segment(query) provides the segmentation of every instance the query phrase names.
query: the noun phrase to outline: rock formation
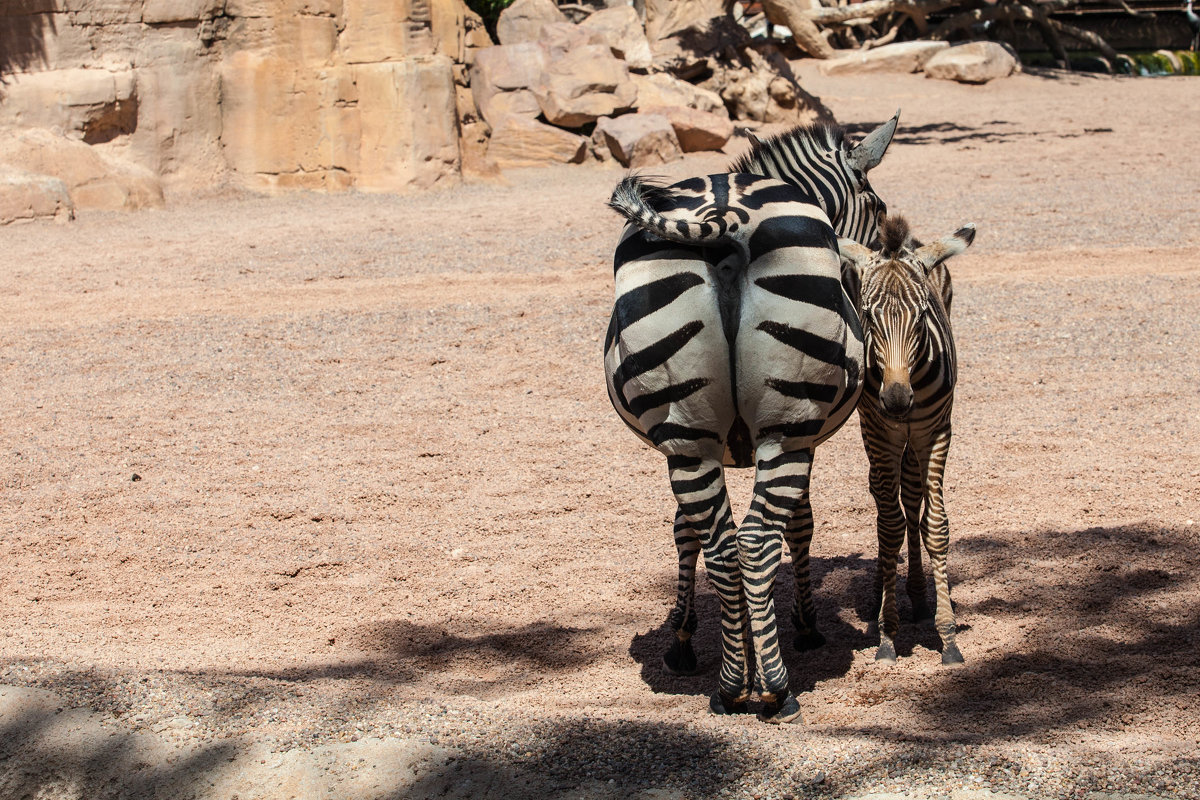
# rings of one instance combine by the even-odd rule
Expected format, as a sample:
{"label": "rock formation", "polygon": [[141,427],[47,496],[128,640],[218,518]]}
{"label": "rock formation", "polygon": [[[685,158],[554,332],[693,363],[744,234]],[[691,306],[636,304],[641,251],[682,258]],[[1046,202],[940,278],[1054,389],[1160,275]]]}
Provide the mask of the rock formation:
{"label": "rock formation", "polygon": [[[486,136],[468,86],[468,70],[476,51],[491,44],[480,20],[457,0],[6,0],[0,23],[0,162],[30,171],[30,163],[12,163],[32,135],[55,153],[71,153],[69,171],[45,157],[34,172],[62,179],[77,207],[121,208],[160,202],[163,192],[196,192],[230,184],[256,190],[299,188],[327,190],[408,191],[453,183],[474,164],[486,172],[479,145]],[[108,189],[84,189],[75,179],[86,171],[90,186]],[[88,159],[72,144],[88,148]]]}

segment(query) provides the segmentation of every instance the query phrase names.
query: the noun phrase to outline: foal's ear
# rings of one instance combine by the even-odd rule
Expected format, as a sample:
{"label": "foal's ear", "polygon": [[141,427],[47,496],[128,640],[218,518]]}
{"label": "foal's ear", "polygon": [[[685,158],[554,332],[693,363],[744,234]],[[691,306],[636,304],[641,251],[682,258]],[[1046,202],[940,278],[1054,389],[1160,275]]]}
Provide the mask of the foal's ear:
{"label": "foal's ear", "polygon": [[965,251],[972,243],[975,237],[976,229],[974,223],[967,223],[952,234],[917,249],[914,254],[919,263],[921,263],[927,273],[939,264],[948,259]]}
{"label": "foal's ear", "polygon": [[850,266],[860,277],[866,264],[876,256],[875,252],[851,239],[845,238],[838,238],[838,248],[843,268]]}

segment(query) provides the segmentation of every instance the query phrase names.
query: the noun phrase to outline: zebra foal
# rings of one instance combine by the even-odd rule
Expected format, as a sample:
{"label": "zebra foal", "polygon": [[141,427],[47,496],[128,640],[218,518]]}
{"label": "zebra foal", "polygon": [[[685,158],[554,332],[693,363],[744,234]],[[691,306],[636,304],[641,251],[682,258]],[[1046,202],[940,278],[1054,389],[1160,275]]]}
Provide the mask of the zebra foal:
{"label": "zebra foal", "polygon": [[[614,257],[616,299],[605,341],[605,367],[609,396],[620,417],[641,439],[664,454],[677,507],[675,537],[679,555],[678,599],[669,620],[677,635],[663,662],[673,672],[695,671],[696,661],[689,639],[697,624],[693,603],[696,562],[701,551],[722,607],[722,663],[711,709],[718,713],[743,711],[753,690],[761,695],[764,720],[787,723],[801,716],[779,649],[773,589],[785,539],[792,551],[798,589],[794,616],[800,641],[816,645],[807,555],[813,525],[807,486],[814,449],[846,421],[861,392],[862,340],[856,311],[841,282],[836,235],[874,236],[884,206],[866,180],[866,172],[879,163],[895,129],[895,117],[852,148],[835,128],[805,128],[755,145],[728,173],[688,179],[664,189],[630,176],[617,187],[610,205],[629,220]],[[756,467],[754,497],[740,527],[734,523],[724,483],[724,466]]]}
{"label": "zebra foal", "polygon": [[916,619],[929,619],[920,549],[922,541],[928,554],[936,588],[936,627],[942,642],[942,664],[959,664],[964,661],[955,639],[956,628],[946,567],[949,528],[943,500],[943,478],[951,437],[951,416],[956,378],[956,355],[949,315],[952,283],[944,261],[966,249],[974,240],[975,228],[972,223],[931,244],[915,247],[906,220],[895,216],[883,223],[881,248],[876,252],[844,238],[838,243],[848,284],[859,286],[858,305],[865,338],[866,362],[865,386],[859,406],[860,427],[870,466],[868,482],[877,507],[878,558],[875,590],[880,597],[878,620],[880,640],[876,661],[896,663],[894,638],[897,632],[896,576],[898,551],[907,533],[909,548],[907,586]]}

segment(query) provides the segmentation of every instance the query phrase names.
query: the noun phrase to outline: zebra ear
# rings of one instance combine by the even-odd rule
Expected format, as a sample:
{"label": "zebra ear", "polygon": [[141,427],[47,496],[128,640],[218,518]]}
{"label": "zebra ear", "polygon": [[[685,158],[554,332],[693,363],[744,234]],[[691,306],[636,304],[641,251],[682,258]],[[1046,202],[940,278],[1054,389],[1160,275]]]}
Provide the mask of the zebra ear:
{"label": "zebra ear", "polygon": [[976,228],[974,223],[967,223],[954,233],[917,249],[914,254],[916,258],[923,266],[927,273],[939,264],[948,259],[965,251],[972,243],[975,237]]}
{"label": "zebra ear", "polygon": [[847,161],[851,167],[860,170],[864,173],[868,172],[880,163],[895,132],[901,111],[897,110],[896,114],[889,121],[884,123],[869,134],[857,145],[850,152],[847,157]]}
{"label": "zebra ear", "polygon": [[857,273],[861,274],[865,266],[875,255],[872,250],[850,239],[844,238],[838,238],[838,249],[843,265],[852,267]]}

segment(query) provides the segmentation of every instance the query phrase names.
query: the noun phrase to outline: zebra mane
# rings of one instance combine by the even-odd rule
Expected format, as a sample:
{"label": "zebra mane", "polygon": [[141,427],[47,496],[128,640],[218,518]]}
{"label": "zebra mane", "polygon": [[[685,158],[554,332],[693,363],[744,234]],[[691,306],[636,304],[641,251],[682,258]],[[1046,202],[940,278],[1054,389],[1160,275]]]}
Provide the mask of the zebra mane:
{"label": "zebra mane", "polygon": [[763,159],[764,154],[778,154],[782,156],[792,150],[788,145],[810,143],[826,150],[840,150],[846,140],[845,130],[839,126],[822,123],[816,123],[811,125],[796,127],[788,131],[763,139],[754,138],[754,143],[750,149],[734,161],[730,166],[731,172],[743,172],[757,174],[766,174],[767,166]]}
{"label": "zebra mane", "polygon": [[882,244],[882,256],[890,258],[896,257],[910,240],[910,225],[904,217],[897,215],[893,215],[886,218],[880,230],[880,237]]}

